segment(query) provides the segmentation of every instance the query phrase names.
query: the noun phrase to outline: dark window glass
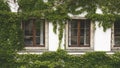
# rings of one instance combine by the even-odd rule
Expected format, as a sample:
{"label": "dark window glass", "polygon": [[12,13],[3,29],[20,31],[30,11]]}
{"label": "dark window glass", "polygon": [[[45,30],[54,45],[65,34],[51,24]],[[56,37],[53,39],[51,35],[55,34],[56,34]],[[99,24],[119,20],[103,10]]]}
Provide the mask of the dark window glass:
{"label": "dark window glass", "polygon": [[26,46],[44,46],[45,40],[44,42],[45,38],[44,40],[45,35],[44,37],[45,33],[44,35],[45,31],[45,21],[40,19],[41,20],[31,20],[24,22],[22,22],[22,24],[24,32],[24,42]]}
{"label": "dark window glass", "polygon": [[120,21],[116,21],[114,24],[114,39],[115,45],[113,46],[117,46],[120,47]]}
{"label": "dark window glass", "polygon": [[90,20],[84,19],[86,20],[80,20],[74,19],[70,21],[69,24],[69,28],[68,26],[69,32],[69,36],[68,34],[69,40],[69,46],[73,47],[77,47],[82,46],[80,47],[90,46]]}

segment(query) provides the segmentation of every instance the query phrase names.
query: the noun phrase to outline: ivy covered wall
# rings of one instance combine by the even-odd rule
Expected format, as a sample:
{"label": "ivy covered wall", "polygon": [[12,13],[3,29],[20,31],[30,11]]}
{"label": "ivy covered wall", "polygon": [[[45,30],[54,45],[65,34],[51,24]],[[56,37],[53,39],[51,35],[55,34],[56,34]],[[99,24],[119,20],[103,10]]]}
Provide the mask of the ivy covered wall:
{"label": "ivy covered wall", "polygon": [[[19,15],[15,13],[13,13],[11,12],[9,7],[7,3],[1,0],[0,1],[0,65],[6,65],[6,67],[8,63],[10,65],[15,62],[13,62],[15,58],[15,54],[20,50],[23,49],[23,36],[22,31],[20,27],[20,22],[21,20]],[[7,64],[2,64],[5,63]]]}
{"label": "ivy covered wall", "polygon": [[[60,47],[63,35],[63,31],[65,26],[65,22],[69,19],[71,19],[68,15],[68,13],[70,13],[74,15],[76,15],[80,14],[84,12],[87,12],[87,15],[85,17],[92,20],[93,21],[98,21],[101,23],[98,25],[103,26],[105,32],[106,29],[111,27],[113,22],[118,19],[120,19],[120,1],[118,0],[90,0],[92,1],[88,0],[75,0],[77,1],[71,0],[47,0],[47,2],[45,2],[42,0],[28,0],[30,1],[24,0],[14,0],[14,2],[18,2],[19,7],[18,12],[19,13],[12,14],[19,17],[16,17],[16,19],[11,19],[11,21],[13,21],[17,19],[18,20],[19,20],[18,22],[20,23],[20,20],[26,20],[30,17],[35,18],[43,18],[50,22],[52,22],[54,27],[53,30],[56,34],[56,29],[58,26],[59,36],[59,47]],[[7,3],[8,3],[8,0],[1,0],[0,3],[1,4],[0,8],[2,12],[0,13],[8,13],[9,16],[9,11],[10,11],[9,7]],[[97,8],[100,8],[102,10],[102,14],[100,14],[96,13]],[[79,8],[80,8],[79,10],[75,10]],[[8,12],[3,12],[3,11],[7,11]],[[8,22],[7,19],[6,21]]]}
{"label": "ivy covered wall", "polygon": [[[31,0],[28,1],[24,0],[18,0],[18,2],[19,6],[20,6],[18,11],[22,11],[23,12],[19,12],[23,14],[22,18],[35,17],[43,18],[49,21],[52,21],[54,26],[53,30],[56,34],[56,30],[57,26],[59,29],[59,45],[61,44],[61,40],[63,36],[63,31],[65,23],[63,23],[63,21],[66,22],[66,20],[71,19],[68,15],[68,13],[70,13],[74,15],[77,15],[82,13],[87,12],[87,15],[84,17],[91,19],[93,21],[98,21],[101,23],[98,25],[103,26],[105,32],[106,29],[111,27],[115,20],[120,18],[120,6],[119,8],[120,4],[120,1],[118,0],[113,0],[115,1],[111,0],[75,0],[77,1],[71,0],[47,0],[47,2],[45,2],[42,0],[35,0],[37,1]],[[97,8],[98,8],[102,10],[102,14],[100,14],[96,13]],[[75,10],[79,8],[80,8],[79,10]],[[57,25],[58,23],[59,27]]]}

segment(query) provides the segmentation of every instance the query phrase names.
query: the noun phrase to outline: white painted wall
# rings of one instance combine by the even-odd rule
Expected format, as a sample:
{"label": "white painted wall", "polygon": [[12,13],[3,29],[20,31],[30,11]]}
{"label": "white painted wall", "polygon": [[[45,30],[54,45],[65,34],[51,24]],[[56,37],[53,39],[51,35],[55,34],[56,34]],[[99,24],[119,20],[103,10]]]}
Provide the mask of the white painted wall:
{"label": "white painted wall", "polygon": [[15,0],[9,0],[7,1],[10,8],[11,12],[17,12],[19,7],[18,3],[16,2],[13,1]]}
{"label": "white painted wall", "polygon": [[[59,31],[57,31],[56,35],[53,31],[53,27],[52,23],[49,23],[49,33],[48,31],[49,35],[49,51],[56,51],[58,49],[59,43],[59,38],[58,37]],[[64,40],[65,37],[63,32],[63,36],[61,45],[61,49],[64,49],[64,43],[65,45]],[[58,27],[57,30],[59,27],[58,25]]]}
{"label": "white painted wall", "polygon": [[[94,51],[110,51],[111,49],[111,29],[107,29],[104,33],[103,28],[104,27],[99,27],[99,22],[96,21],[95,23],[96,27],[95,25],[96,28],[95,32],[94,36],[95,34],[94,39]],[[96,10],[96,13],[99,14],[103,14],[102,10],[98,7]]]}
{"label": "white painted wall", "polygon": [[98,26],[99,22],[94,22],[96,23],[96,27],[94,39],[94,51],[110,51],[111,49],[111,45],[110,47],[111,43],[111,29],[107,29],[105,33],[103,30],[103,27],[100,27]]}
{"label": "white painted wall", "polygon": [[49,45],[48,43],[49,47],[49,51],[56,51],[58,47],[58,31],[56,35],[53,31],[53,27],[52,23],[49,23],[49,32],[48,30],[49,36]]}

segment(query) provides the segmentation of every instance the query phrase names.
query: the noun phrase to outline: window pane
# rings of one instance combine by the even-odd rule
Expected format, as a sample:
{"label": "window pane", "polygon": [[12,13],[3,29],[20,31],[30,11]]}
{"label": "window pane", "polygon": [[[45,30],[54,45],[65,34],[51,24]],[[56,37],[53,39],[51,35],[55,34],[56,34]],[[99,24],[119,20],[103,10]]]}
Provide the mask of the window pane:
{"label": "window pane", "polygon": [[73,36],[77,36],[77,29],[72,29],[71,32],[72,37]]}
{"label": "window pane", "polygon": [[23,22],[24,36],[25,45],[28,46],[39,46],[37,45],[41,46],[39,45],[44,45],[44,34],[45,30],[44,32],[45,28],[45,24],[44,26],[45,21],[43,20],[30,20],[26,22]]}
{"label": "window pane", "polygon": [[80,36],[80,45],[82,45],[83,47],[84,43],[84,36]]}
{"label": "window pane", "polygon": [[29,46],[27,45],[32,46],[33,44],[33,38],[29,36],[25,36],[24,41],[25,41],[25,45],[26,45]]}
{"label": "window pane", "polygon": [[115,29],[118,28],[120,28],[120,21],[116,21],[114,24]]}
{"label": "window pane", "polygon": [[44,20],[37,20],[35,23],[36,28],[35,26],[36,30],[36,44],[39,45],[44,45]]}
{"label": "window pane", "polygon": [[80,27],[83,28],[89,29],[90,25],[90,20],[80,20]]}
{"label": "window pane", "polygon": [[119,46],[118,45],[120,46],[120,35],[119,37],[115,37],[115,45]]}
{"label": "window pane", "polygon": [[[90,40],[90,21],[88,20],[79,20],[73,19],[69,24],[69,46],[71,43],[71,46],[88,46],[90,43],[89,44]],[[70,26],[71,26],[71,27],[70,28]],[[70,30],[71,30],[71,31],[70,32]],[[71,41],[70,42],[70,40],[71,40]]]}
{"label": "window pane", "polygon": [[90,22],[86,20],[81,20],[80,23],[80,28],[81,26],[80,31],[80,45],[84,46],[89,45],[89,44],[90,38],[89,40],[90,32],[89,34],[90,28],[89,30],[90,26]]}
{"label": "window pane", "polygon": [[84,29],[80,29],[80,36],[84,36]]}
{"label": "window pane", "polygon": [[120,29],[115,29],[115,33],[114,31],[115,35],[116,36],[120,36]]}
{"label": "window pane", "polygon": [[75,20],[75,19],[71,21],[71,25],[72,23],[71,27],[73,28],[77,28],[76,25],[77,27],[78,20]]}
{"label": "window pane", "polygon": [[114,38],[115,46],[120,46],[120,22],[118,21],[117,20],[114,24]]}
{"label": "window pane", "polygon": [[26,22],[25,24],[24,22],[25,34],[25,35],[30,36],[32,35],[33,23],[31,22]]}
{"label": "window pane", "polygon": [[36,37],[36,44],[39,45],[40,45],[40,37]]}
{"label": "window pane", "polygon": [[80,44],[83,46],[89,45],[89,41],[90,41],[89,37],[87,36],[85,40],[84,36],[80,36]]}
{"label": "window pane", "polygon": [[84,29],[84,28],[86,25],[84,20],[80,20],[80,28],[83,29]]}
{"label": "window pane", "polygon": [[72,37],[71,40],[71,45],[77,45],[77,37]]}
{"label": "window pane", "polygon": [[25,45],[29,46],[33,46],[33,32],[32,34],[33,30],[33,22],[32,21],[28,21],[23,23],[24,29],[24,37]]}
{"label": "window pane", "polygon": [[89,45],[90,43],[90,37],[88,35],[86,39],[86,44],[84,45]]}

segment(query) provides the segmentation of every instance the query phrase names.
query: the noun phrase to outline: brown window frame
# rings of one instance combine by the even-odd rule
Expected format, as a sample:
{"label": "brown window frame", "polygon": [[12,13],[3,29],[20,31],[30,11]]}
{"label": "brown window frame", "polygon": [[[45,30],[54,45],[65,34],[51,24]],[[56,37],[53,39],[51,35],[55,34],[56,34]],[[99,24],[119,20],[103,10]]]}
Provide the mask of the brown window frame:
{"label": "brown window frame", "polygon": [[[79,25],[77,26],[77,38],[79,38],[77,39],[77,45],[72,45],[72,44],[70,45],[68,44],[68,47],[90,47],[90,36],[91,36],[91,33],[90,32],[91,32],[91,29],[90,29],[91,28],[91,21],[89,19],[72,19],[72,20],[79,20],[77,21],[77,25]],[[86,20],[89,20],[89,28],[88,29],[89,29],[89,42],[88,45],[84,45],[84,44],[82,45],[80,44],[80,40],[81,40],[80,35],[81,34],[80,29],[81,29],[80,24],[81,23],[80,20],[85,20],[86,21]],[[69,43],[70,40],[69,40],[69,38],[72,38],[72,37],[69,37],[69,31],[71,28],[68,27],[68,40],[69,40],[68,43]],[[70,24],[68,23],[68,24]],[[68,25],[69,26],[69,25]],[[82,28],[83,29],[83,28]]]}
{"label": "brown window frame", "polygon": [[120,35],[117,34],[116,36],[116,31],[117,30],[119,30],[120,32],[120,28],[118,28],[118,24],[117,25],[117,29],[115,25],[117,23],[120,23],[119,21],[120,21],[119,19],[118,22],[117,20],[114,24],[114,43],[113,47],[120,47],[120,44],[116,44],[116,38],[115,40],[116,37],[117,36],[120,37]]}
{"label": "brown window frame", "polygon": [[22,33],[24,33],[24,39],[25,37],[25,31],[24,31],[25,29],[25,25],[23,24],[28,23],[30,23],[31,20],[33,25],[32,26],[32,35],[33,41],[32,39],[33,44],[31,45],[26,45],[25,43],[25,39],[24,42],[25,47],[45,47],[45,20],[43,19],[39,19],[44,21],[43,24],[43,45],[37,45],[36,42],[36,34],[37,32],[35,28],[36,26],[35,25],[36,19],[30,19],[26,21],[22,21],[22,28],[24,32]]}

